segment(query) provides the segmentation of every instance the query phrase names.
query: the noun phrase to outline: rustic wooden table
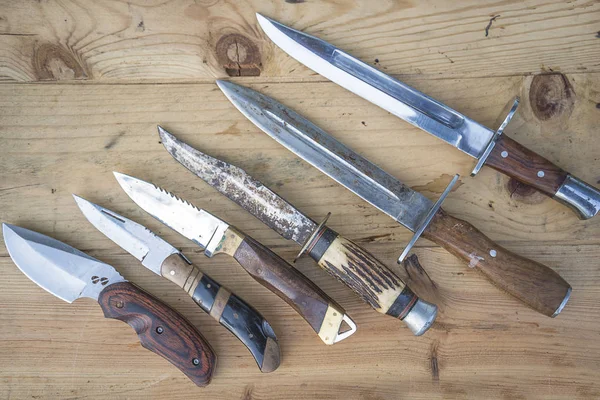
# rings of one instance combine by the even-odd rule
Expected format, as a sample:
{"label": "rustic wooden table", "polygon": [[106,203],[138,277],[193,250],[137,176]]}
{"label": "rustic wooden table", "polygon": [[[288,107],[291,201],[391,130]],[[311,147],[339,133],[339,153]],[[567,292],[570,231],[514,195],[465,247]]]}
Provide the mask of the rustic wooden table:
{"label": "rustic wooden table", "polygon": [[[179,310],[203,332],[220,357],[212,385],[200,390],[168,362],[143,349],[128,325],[104,318],[99,305],[89,299],[68,304],[45,292],[24,276],[0,245],[0,399],[123,398],[289,399],[506,398],[600,398],[600,218],[580,222],[567,208],[485,167],[476,178],[468,177],[474,160],[306,69],[273,45],[257,26],[255,11],[323,38],[487,125],[493,125],[507,101],[519,94],[523,103],[506,133],[590,183],[600,183],[598,131],[600,124],[600,3],[594,0],[481,2],[475,1],[244,1],[192,0],[106,1],[78,0],[23,2],[0,0],[0,220],[33,229],[60,239],[116,267],[126,277]],[[346,308],[360,330],[350,339],[327,348],[290,306],[256,283],[226,255],[208,259],[190,242],[159,223],[131,202],[110,173],[115,169],[160,184],[238,226],[291,262],[298,249],[176,163],[160,144],[155,126],[159,123],[194,146],[243,167],[317,220],[332,210],[330,226],[376,254],[415,288],[421,296],[440,305],[438,321],[424,337],[413,337],[401,322],[379,315],[304,257],[296,266]],[[313,120],[336,137],[428,197],[436,198],[456,171],[463,177],[445,204],[448,211],[471,222],[507,248],[552,267],[573,285],[573,295],[562,314],[554,320],[537,314],[506,295],[441,248],[421,239],[415,250],[424,269],[397,267],[395,259],[412,234],[277,144],[248,121],[224,98],[213,79],[230,77],[277,99]],[[85,221],[70,195],[76,193],[144,224],[181,248],[201,268],[254,305],[273,325],[282,345],[283,365],[273,374],[261,374],[247,350],[175,286],[151,273]]]}

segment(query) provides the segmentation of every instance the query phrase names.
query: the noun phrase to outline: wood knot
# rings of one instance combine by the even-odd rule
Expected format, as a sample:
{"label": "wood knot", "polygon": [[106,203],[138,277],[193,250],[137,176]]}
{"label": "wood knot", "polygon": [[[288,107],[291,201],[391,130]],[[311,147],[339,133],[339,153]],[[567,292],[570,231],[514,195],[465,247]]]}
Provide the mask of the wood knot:
{"label": "wood knot", "polygon": [[571,84],[566,76],[561,73],[554,72],[552,73],[546,73],[534,76],[530,87],[529,96],[530,103],[534,114],[539,120],[546,121],[560,116],[569,117],[574,106],[575,94]]}
{"label": "wood knot", "polygon": [[532,186],[528,185],[517,180],[513,178],[510,178],[506,186],[511,198],[514,200],[533,205],[541,203],[547,199],[547,197]]}
{"label": "wood knot", "polygon": [[220,38],[216,45],[216,53],[218,61],[222,65],[229,76],[260,76],[262,65],[260,52],[257,45],[248,38],[240,34],[235,33],[226,35]]}
{"label": "wood knot", "polygon": [[36,77],[40,80],[60,80],[87,79],[88,77],[85,66],[80,63],[75,55],[67,49],[55,44],[49,43],[44,43],[34,49],[33,58],[33,65]]}

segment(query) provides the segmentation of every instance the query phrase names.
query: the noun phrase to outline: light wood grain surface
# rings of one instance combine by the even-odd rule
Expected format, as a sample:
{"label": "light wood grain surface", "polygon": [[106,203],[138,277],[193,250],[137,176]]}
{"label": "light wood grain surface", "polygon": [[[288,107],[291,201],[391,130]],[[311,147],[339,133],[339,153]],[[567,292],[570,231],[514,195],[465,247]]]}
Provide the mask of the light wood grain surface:
{"label": "light wood grain surface", "polygon": [[[519,94],[523,103],[506,133],[587,182],[600,183],[598,131],[600,124],[600,3],[596,1],[283,1],[154,0],[144,1],[3,1],[0,9],[0,220],[52,235],[114,266],[126,277],[182,312],[208,338],[219,358],[212,385],[200,390],[168,362],[141,348],[132,329],[120,322],[104,319],[99,305],[86,298],[69,305],[39,288],[19,271],[0,245],[0,399],[112,398],[300,399],[501,398],[600,398],[600,218],[580,222],[570,210],[538,193],[516,186],[502,175],[485,167],[475,179],[468,176],[474,160],[304,68],[267,40],[253,16],[256,11],[327,40],[491,127],[506,103]],[[221,255],[209,260],[197,247],[144,213],[122,191],[110,172],[115,170],[157,183],[234,224],[291,262],[298,249],[177,164],[158,142],[157,123],[197,148],[241,166],[317,221],[331,211],[330,227],[367,248],[409,282],[419,295],[440,305],[438,321],[424,337],[414,337],[399,321],[379,315],[305,257],[296,266],[339,302],[358,324],[358,332],[347,340],[327,348],[290,306],[252,280],[231,258]],[[444,205],[447,211],[472,223],[504,247],[554,268],[573,286],[572,300],[555,320],[535,313],[490,285],[487,280],[432,243],[420,239],[415,250],[423,269],[395,265],[395,260],[412,234],[274,142],[251,124],[225,99],[213,79],[241,75],[232,79],[275,98],[310,118],[337,138],[428,197],[435,199],[455,172],[463,177]],[[72,192],[142,223],[185,252],[197,266],[256,307],[271,323],[279,337],[283,356],[281,367],[272,374],[261,374],[247,349],[173,284],[151,273],[87,222],[72,199]]]}

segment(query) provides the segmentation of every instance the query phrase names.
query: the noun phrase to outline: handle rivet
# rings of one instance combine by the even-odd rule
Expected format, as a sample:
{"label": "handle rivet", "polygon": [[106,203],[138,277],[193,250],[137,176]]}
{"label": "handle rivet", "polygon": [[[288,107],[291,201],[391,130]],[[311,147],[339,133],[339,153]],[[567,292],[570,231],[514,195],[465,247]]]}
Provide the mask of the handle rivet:
{"label": "handle rivet", "polygon": [[501,157],[503,158],[507,158],[508,156],[508,152],[506,151],[502,151],[501,153]]}
{"label": "handle rivet", "polygon": [[205,286],[209,289],[211,288],[211,284],[210,283]]}
{"label": "handle rivet", "polygon": [[118,308],[122,308],[124,307],[124,303],[121,301],[117,301],[115,305]]}
{"label": "handle rivet", "polygon": [[251,339],[255,336],[251,333],[249,335],[250,340]]}
{"label": "handle rivet", "polygon": [[160,326],[156,328],[156,331],[158,334],[162,334],[164,331],[164,329]]}
{"label": "handle rivet", "polygon": [[491,257],[496,257],[497,253],[496,250],[492,249],[489,253]]}
{"label": "handle rivet", "polygon": [[198,358],[194,358],[192,361],[194,365],[199,365],[200,362]]}
{"label": "handle rivet", "polygon": [[175,275],[175,271],[173,270],[171,270],[170,273],[170,275],[174,276]]}
{"label": "handle rivet", "polygon": [[543,178],[545,174],[543,170],[542,172],[541,170],[537,172],[537,176],[541,178]]}

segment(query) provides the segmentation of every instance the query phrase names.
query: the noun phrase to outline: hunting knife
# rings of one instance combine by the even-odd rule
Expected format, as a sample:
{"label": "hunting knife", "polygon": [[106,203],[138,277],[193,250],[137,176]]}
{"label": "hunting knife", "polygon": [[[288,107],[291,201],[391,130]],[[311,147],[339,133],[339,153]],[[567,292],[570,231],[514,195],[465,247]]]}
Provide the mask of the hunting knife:
{"label": "hunting knife", "polygon": [[161,127],[158,127],[161,141],[169,153],[180,163],[221,193],[238,204],[286,239],[290,239],[302,246],[301,254],[306,252],[326,271],[351,289],[376,311],[403,320],[415,335],[422,335],[433,323],[437,314],[437,307],[419,298],[400,278],[364,249],[340,235],[325,225],[326,220],[318,224],[260,182],[238,167],[204,154],[178,139]]}
{"label": "hunting knife", "polygon": [[600,210],[600,190],[570,174],[543,157],[525,147],[502,133],[516,111],[519,99],[515,99],[507,115],[497,130],[490,129],[428,96],[355,58],[323,40],[291,28],[257,13],[258,21],[266,35],[287,54],[314,71],[413,125],[443,140],[477,160],[471,176],[475,176],[484,164],[533,187],[569,207],[582,219],[593,218]]}
{"label": "hunting knife", "polygon": [[[310,280],[266,247],[222,220],[207,212],[152,184],[127,175],[115,172],[115,177],[123,189],[134,202],[148,213],[166,225],[200,246],[208,258],[220,253],[231,255],[245,271],[255,280],[276,294],[296,310],[309,324],[325,344],[331,345],[347,338],[356,331],[356,325],[339,305]],[[341,332],[343,321],[350,328]]]}
{"label": "hunting knife", "polygon": [[204,273],[187,259],[184,254],[145,227],[110,210],[90,202],[76,195],[72,195],[84,215],[92,225],[114,242],[141,262],[144,267],[174,283],[190,295],[196,304],[238,338],[250,351],[262,372],[266,373],[274,371],[280,365],[280,350],[275,333],[270,325],[261,314],[240,298]]}
{"label": "hunting knife", "polygon": [[434,203],[423,195],[415,191],[344,145],[302,116],[273,99],[246,87],[223,81],[216,82],[233,104],[258,127],[289,150],[333,179],[413,232],[413,237],[403,251],[400,260],[407,255],[411,247],[421,235],[445,248],[452,254],[465,261],[469,267],[480,271],[494,284],[542,314],[554,317],[562,311],[571,294],[571,286],[555,271],[539,263],[517,255],[498,245],[469,223],[449,215],[440,206],[458,176],[453,179],[438,201]]}
{"label": "hunting knife", "polygon": [[31,280],[46,291],[63,300],[70,303],[81,297],[92,298],[100,304],[106,318],[118,319],[127,323],[135,330],[143,347],[165,358],[184,373],[192,381],[199,386],[209,385],[216,363],[216,355],[203,336],[184,317],[162,302],[123,278],[114,268],[66,244],[42,234],[13,225],[3,224],[3,236],[9,255],[20,270]]}

